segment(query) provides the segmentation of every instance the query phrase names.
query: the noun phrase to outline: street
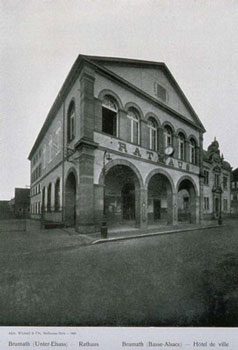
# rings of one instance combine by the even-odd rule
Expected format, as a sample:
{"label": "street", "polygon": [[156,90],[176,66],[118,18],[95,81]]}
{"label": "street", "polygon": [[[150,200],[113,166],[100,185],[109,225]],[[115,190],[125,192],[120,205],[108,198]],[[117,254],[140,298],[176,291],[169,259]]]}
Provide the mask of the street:
{"label": "street", "polygon": [[218,326],[238,326],[238,221],[228,221],[226,227],[195,231],[93,245],[76,235],[71,235],[59,230],[43,231],[32,234],[28,232],[1,232],[0,259],[0,325],[31,326],[35,325],[48,326]]}

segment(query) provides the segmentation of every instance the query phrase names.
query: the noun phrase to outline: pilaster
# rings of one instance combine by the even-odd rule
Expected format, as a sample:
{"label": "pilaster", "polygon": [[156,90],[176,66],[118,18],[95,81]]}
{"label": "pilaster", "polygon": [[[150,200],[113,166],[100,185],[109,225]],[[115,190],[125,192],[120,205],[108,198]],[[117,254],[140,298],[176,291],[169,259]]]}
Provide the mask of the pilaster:
{"label": "pilaster", "polygon": [[80,122],[80,138],[85,137],[83,138],[93,139],[94,125],[95,106],[94,91],[95,72],[93,70],[86,66],[82,71],[80,75],[80,117],[81,115]]}

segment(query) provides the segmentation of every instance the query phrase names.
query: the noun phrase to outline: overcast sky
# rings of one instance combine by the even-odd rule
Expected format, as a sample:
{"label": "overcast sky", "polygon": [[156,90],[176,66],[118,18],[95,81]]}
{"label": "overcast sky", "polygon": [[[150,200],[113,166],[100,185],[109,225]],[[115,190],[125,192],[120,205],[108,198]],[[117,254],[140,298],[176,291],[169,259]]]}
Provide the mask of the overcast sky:
{"label": "overcast sky", "polygon": [[30,165],[27,157],[50,108],[68,72],[79,53],[95,55],[124,57],[157,61],[166,63],[203,123],[207,131],[204,137],[204,145],[206,149],[215,136],[219,142],[221,151],[235,169],[238,165],[238,10],[238,0],[116,0],[0,0],[0,160],[0,199],[9,199],[14,197],[14,187],[24,187],[30,184]]}

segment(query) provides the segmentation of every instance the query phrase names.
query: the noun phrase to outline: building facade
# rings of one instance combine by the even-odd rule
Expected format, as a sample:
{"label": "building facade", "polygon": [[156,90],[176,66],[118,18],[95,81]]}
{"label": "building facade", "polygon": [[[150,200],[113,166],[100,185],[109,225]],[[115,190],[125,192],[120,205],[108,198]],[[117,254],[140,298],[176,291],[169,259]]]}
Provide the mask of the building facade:
{"label": "building facade", "polygon": [[238,215],[238,168],[236,168],[236,169],[232,171],[231,188],[231,211],[232,215],[237,217]]}
{"label": "building facade", "polygon": [[[98,231],[105,216],[109,225],[126,225],[144,228],[163,223],[176,224],[179,220],[198,224],[203,218],[204,191],[203,137],[204,127],[190,104],[165,64],[161,63],[133,60],[79,55],[67,77],[52,107],[29,155],[31,163],[31,217],[58,222],[63,222],[69,226],[75,226],[77,231],[82,233]],[[211,163],[204,163],[208,168]],[[226,169],[221,165],[222,171]]]}
{"label": "building facade", "polygon": [[231,167],[229,163],[225,161],[223,157],[220,153],[219,144],[215,139],[208,147],[207,151],[203,151],[204,184],[203,194],[204,196],[203,209],[203,217],[209,219],[218,219],[220,215],[225,216],[230,215],[231,211],[231,192],[230,188],[231,178]]}
{"label": "building facade", "polygon": [[16,218],[26,218],[30,217],[30,189],[28,188],[15,188],[15,193],[14,202],[13,207],[14,205],[14,213]]}

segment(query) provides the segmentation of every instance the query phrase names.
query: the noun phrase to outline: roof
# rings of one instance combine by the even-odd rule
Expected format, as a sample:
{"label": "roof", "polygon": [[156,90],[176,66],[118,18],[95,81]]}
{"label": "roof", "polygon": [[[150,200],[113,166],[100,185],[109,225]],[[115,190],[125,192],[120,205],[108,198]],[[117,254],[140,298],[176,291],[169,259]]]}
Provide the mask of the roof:
{"label": "roof", "polygon": [[[209,163],[211,163],[212,162],[209,157],[209,151],[203,150],[203,161],[205,161]],[[223,160],[222,163],[222,168],[230,171],[231,170],[231,166],[229,162]]]}
{"label": "roof", "polygon": [[233,170],[232,173],[232,180],[234,181],[238,181],[238,168],[237,168]]}
{"label": "roof", "polygon": [[[101,71],[119,81],[124,84],[131,87],[141,93],[144,92],[102,65],[103,62],[107,62],[114,63],[120,65],[130,65],[142,67],[150,67],[163,69],[176,89],[186,105],[192,114],[196,122],[194,126],[198,128],[203,132],[205,132],[205,128],[180,87],[171,73],[165,63],[161,62],[149,61],[134,59],[123,58],[115,57],[93,56],[85,55],[80,54],[75,61],[62,86],[47,116],[45,121],[29,154],[28,158],[30,161],[33,155],[44,136],[49,126],[53,120],[58,110],[66,97],[68,92],[72,85],[75,81],[79,74],[84,63],[87,63],[91,65],[96,69]],[[174,111],[165,104],[159,101],[156,101],[159,105],[176,113],[179,115],[176,111]],[[190,124],[194,124],[188,120]],[[152,97],[149,98],[153,99]]]}
{"label": "roof", "polygon": [[209,156],[208,151],[204,150],[203,151],[203,160],[208,161],[209,161]]}

